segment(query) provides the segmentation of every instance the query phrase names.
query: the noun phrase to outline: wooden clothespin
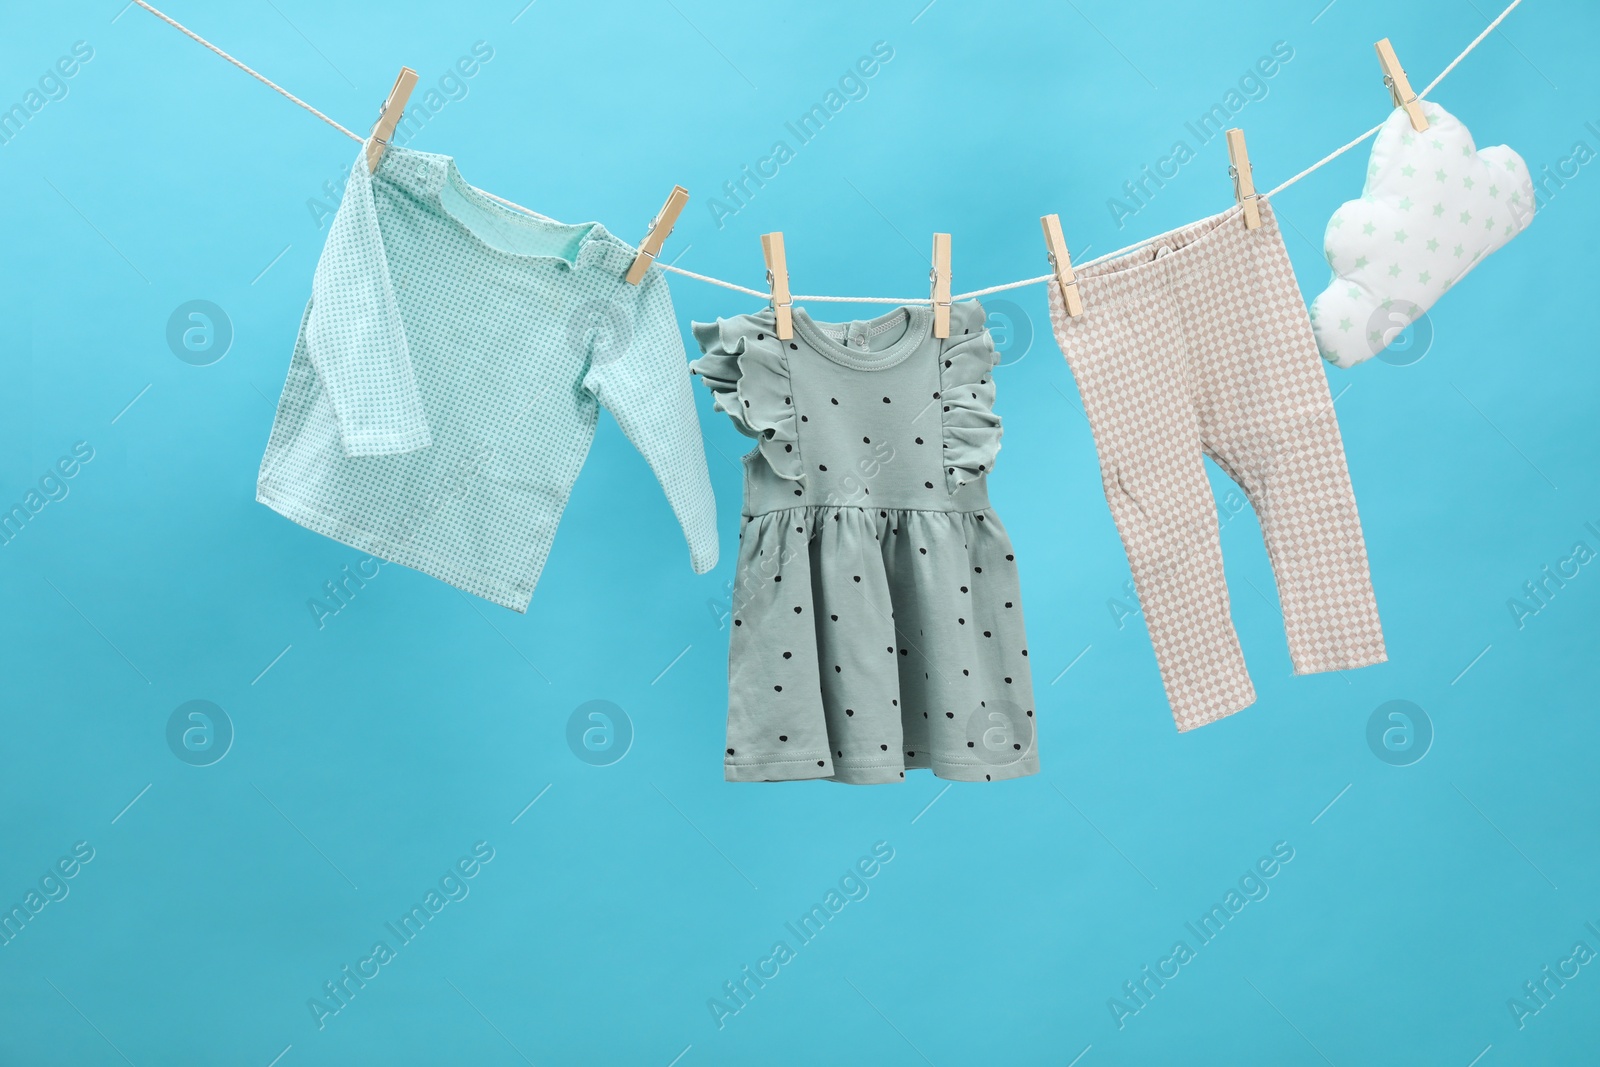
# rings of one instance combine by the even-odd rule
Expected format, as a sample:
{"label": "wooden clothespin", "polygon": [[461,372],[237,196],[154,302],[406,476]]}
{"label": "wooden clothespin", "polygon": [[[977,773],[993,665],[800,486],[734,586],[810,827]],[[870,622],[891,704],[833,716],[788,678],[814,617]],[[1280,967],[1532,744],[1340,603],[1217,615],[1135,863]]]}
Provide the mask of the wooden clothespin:
{"label": "wooden clothespin", "polygon": [[931,280],[931,302],[934,315],[933,337],[948,338],[950,333],[951,281],[951,235],[947,233],[934,233],[933,238],[933,263],[930,274]]}
{"label": "wooden clothespin", "polygon": [[369,173],[376,171],[397,127],[411,93],[418,80],[418,72],[408,67],[403,67],[384,103],[367,141],[366,152]]}
{"label": "wooden clothespin", "polygon": [[1229,170],[1234,182],[1236,201],[1242,205],[1246,229],[1255,229],[1262,226],[1258,204],[1259,195],[1254,188],[1251,163],[1248,156],[1244,134],[1240,128],[1231,128],[1226,131],[1226,140],[1230,161]]}
{"label": "wooden clothespin", "polygon": [[777,336],[782,340],[792,339],[792,298],[790,292],[783,235],[780,231],[761,235],[763,253],[767,268],[767,278],[771,292],[771,305],[775,315]]}
{"label": "wooden clothespin", "polygon": [[660,212],[650,223],[646,235],[640,244],[638,252],[625,277],[626,283],[638,285],[657,256],[665,240],[669,236],[682,209],[689,198],[688,190],[676,184]]}
{"label": "wooden clothespin", "polygon": [[1399,61],[1396,52],[1387,37],[1375,43],[1375,47],[1383,74],[1384,84],[1390,89],[1394,105],[1405,109],[1414,131],[1423,131],[1429,128],[1429,123],[1421,107],[1419,99],[1412,89],[1407,76]]}
{"label": "wooden clothespin", "polygon": [[1074,274],[1059,217],[1056,213],[1040,217],[1048,253],[1048,258],[1053,268],[1063,304],[1069,317],[1075,317],[1083,314],[1083,305],[1078,285]]}

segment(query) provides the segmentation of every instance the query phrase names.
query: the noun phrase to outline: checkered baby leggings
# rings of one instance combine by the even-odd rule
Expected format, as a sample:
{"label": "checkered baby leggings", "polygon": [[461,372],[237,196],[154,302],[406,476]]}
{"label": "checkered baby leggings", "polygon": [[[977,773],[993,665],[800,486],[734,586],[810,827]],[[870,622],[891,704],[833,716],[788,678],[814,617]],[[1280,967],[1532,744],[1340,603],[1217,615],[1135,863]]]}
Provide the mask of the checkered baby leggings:
{"label": "checkered baby leggings", "polygon": [[1208,456],[1242,488],[1257,514],[1275,576],[1289,648],[1297,675],[1382,663],[1386,656],[1360,523],[1332,401],[1305,310],[1273,212],[1263,199],[1259,229],[1247,229],[1238,208],[1156,238],[1140,250],[1078,271],[1084,314],[1067,317],[1056,285],[1049,286],[1054,333],[1077,382],[1098,451],[1105,493],[1124,545],[1177,728],[1186,731],[1239,711],[1256,699],[1231,619],[1215,506],[1201,456]]}

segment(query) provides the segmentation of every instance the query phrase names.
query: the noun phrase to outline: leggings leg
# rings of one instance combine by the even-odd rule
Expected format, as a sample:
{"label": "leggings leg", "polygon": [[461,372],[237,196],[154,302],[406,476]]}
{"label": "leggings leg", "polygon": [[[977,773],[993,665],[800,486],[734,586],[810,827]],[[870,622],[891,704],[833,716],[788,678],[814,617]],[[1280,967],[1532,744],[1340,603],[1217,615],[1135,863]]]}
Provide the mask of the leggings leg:
{"label": "leggings leg", "polygon": [[1197,367],[1197,415],[1206,451],[1240,484],[1256,510],[1276,579],[1288,643],[1296,674],[1341,670],[1382,662],[1386,657],[1359,517],[1331,396],[1301,298],[1270,207],[1264,205],[1262,229],[1238,232],[1241,246],[1224,271],[1196,272],[1183,276],[1174,289],[1187,321],[1206,325],[1192,334]]}
{"label": "leggings leg", "polygon": [[1073,370],[1096,441],[1106,498],[1124,545],[1171,709],[1179,730],[1193,729],[1246,707],[1256,699],[1232,622],[1221,554],[1215,504],[1204,469],[1201,436],[1192,395],[1193,373],[1182,320],[1164,284],[1115,304],[1102,303],[1067,323],[1052,288],[1058,338]]}

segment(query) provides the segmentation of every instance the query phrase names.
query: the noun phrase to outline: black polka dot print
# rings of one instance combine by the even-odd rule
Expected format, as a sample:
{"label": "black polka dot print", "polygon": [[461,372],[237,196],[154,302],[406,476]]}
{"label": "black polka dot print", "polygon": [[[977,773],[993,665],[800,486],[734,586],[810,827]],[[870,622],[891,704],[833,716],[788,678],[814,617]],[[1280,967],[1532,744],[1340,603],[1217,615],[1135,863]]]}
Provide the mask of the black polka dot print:
{"label": "black polka dot print", "polygon": [[1032,693],[1016,570],[1009,538],[986,498],[1002,434],[993,410],[995,351],[976,302],[953,305],[951,338],[934,339],[927,307],[900,308],[872,320],[838,325],[813,321],[804,308],[793,308],[794,336],[771,345],[771,310],[694,328],[704,354],[692,368],[756,445],[745,460],[745,490],[729,667],[729,716],[724,768],[730,781],[759,781],[817,777],[862,784],[903,782],[912,768],[967,782],[999,781],[1037,772]]}

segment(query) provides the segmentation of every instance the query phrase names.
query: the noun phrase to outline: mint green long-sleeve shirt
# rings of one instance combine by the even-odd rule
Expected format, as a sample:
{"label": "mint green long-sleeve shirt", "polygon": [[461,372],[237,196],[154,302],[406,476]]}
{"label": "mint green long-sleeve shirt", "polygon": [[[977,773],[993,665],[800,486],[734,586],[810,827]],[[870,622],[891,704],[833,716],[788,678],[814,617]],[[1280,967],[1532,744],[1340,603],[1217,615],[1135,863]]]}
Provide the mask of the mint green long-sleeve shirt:
{"label": "mint green long-sleeve shirt", "polygon": [[505,207],[464,181],[451,158],[391,146],[374,175],[359,155],[320,259],[258,479],[257,499],[303,526],[518,611],[525,611],[593,437],[602,404],[649,462],[687,538],[693,569],[704,574],[718,559],[714,506],[681,338],[663,273],[653,266],[638,287],[623,281],[635,251],[596,223],[568,225],[539,221]]}

